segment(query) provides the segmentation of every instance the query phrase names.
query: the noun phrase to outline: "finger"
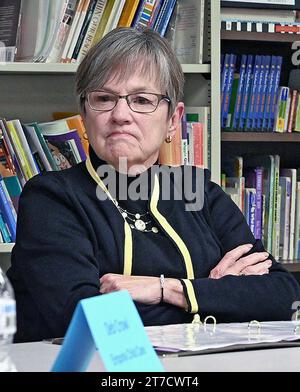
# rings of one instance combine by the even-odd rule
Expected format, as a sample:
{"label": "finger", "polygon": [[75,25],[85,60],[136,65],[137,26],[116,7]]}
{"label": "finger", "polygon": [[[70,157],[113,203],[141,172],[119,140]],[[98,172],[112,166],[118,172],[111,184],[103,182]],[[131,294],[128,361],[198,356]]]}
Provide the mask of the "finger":
{"label": "finger", "polygon": [[243,271],[240,275],[253,276],[259,276],[266,275],[270,273],[269,269],[263,269],[253,272],[249,272],[247,269]]}
{"label": "finger", "polygon": [[244,244],[246,245],[237,246],[239,247],[235,248],[229,252],[227,252],[220,262],[219,265],[220,267],[224,269],[231,266],[232,265],[246,253],[250,251],[252,249],[253,245],[251,244]]}
{"label": "finger", "polygon": [[101,284],[100,287],[99,292],[102,294],[107,294],[115,291],[119,291],[120,290],[115,284],[111,284],[107,283],[108,284]]}
{"label": "finger", "polygon": [[265,252],[258,252],[242,258],[238,260],[236,264],[242,266],[243,268],[247,268],[246,267],[258,264],[261,262],[265,262],[268,257],[269,257],[269,253]]}
{"label": "finger", "polygon": [[[266,261],[266,259],[269,255],[269,254],[265,252],[261,252],[259,253],[254,253],[237,261],[230,269],[230,272],[235,275],[238,275],[242,273],[244,269],[251,267]],[[261,267],[260,266],[256,269],[260,269]],[[264,267],[267,268],[267,265]]]}
{"label": "finger", "polygon": [[269,269],[272,265],[272,261],[271,260],[267,260],[267,261],[259,263],[255,265],[246,267],[241,272],[242,274],[251,275],[251,274],[254,275],[259,274],[267,270],[269,271]]}
{"label": "finger", "polygon": [[111,279],[116,279],[116,277],[121,276],[123,275],[121,275],[110,273],[107,274],[103,275],[100,279],[100,284],[105,282],[109,282],[113,280]]}

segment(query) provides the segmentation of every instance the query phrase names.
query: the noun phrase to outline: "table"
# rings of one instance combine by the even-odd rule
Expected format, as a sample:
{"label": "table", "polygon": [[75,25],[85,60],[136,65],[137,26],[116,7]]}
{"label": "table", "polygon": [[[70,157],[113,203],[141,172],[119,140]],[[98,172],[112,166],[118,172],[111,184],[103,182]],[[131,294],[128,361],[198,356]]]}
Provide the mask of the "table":
{"label": "table", "polygon": [[[182,357],[160,357],[166,371],[175,372],[201,372],[232,371],[244,372],[251,371],[261,371],[265,372],[270,371],[274,372],[283,371],[287,371],[300,372],[300,347],[289,347],[291,348],[270,349],[236,352],[231,352],[210,354]],[[45,342],[36,342],[32,343],[22,343],[12,345],[10,352],[13,360],[18,370],[24,372],[45,372],[49,371],[61,347],[61,346]],[[98,372],[100,368],[100,361],[97,354],[95,354],[89,366],[88,371],[94,371]]]}

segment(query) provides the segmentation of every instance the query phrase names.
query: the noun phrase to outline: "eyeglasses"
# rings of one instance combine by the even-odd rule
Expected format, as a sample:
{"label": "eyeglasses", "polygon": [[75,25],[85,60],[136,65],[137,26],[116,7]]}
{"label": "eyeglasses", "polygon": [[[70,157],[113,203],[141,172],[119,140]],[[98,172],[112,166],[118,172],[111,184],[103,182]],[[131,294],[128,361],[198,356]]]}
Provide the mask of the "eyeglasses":
{"label": "eyeglasses", "polygon": [[119,99],[126,99],[127,104],[133,112],[142,113],[151,113],[155,111],[162,100],[167,101],[170,105],[171,101],[170,98],[166,95],[151,93],[141,92],[130,94],[123,96],[118,95],[110,92],[98,90],[87,93],[87,101],[90,108],[95,111],[110,111],[114,109],[118,103]]}

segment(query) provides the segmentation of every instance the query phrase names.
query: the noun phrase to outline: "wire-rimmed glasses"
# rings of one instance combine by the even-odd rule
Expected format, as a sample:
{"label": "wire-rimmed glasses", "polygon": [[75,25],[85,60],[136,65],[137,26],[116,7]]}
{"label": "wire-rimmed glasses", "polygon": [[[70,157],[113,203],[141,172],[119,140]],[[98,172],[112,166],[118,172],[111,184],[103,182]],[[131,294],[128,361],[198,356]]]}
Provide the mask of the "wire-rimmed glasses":
{"label": "wire-rimmed glasses", "polygon": [[118,103],[119,99],[125,99],[128,105],[132,111],[139,113],[151,113],[155,111],[162,100],[164,100],[169,103],[171,102],[170,98],[166,95],[153,93],[143,92],[139,92],[126,95],[123,96],[102,90],[98,90],[87,93],[87,101],[89,106],[92,110],[101,112],[110,111],[114,109]]}

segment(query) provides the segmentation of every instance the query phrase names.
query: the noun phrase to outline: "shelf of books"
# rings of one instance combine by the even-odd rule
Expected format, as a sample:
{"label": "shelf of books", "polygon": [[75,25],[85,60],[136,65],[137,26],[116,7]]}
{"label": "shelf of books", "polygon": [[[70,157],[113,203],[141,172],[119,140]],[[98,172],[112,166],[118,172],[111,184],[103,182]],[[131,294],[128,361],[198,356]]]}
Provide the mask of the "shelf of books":
{"label": "shelf of books", "polygon": [[[60,63],[28,63],[14,62],[12,63],[0,63],[0,73],[5,74],[10,73],[27,74],[25,73],[34,74],[73,74],[76,72],[78,65],[77,63],[66,64]],[[183,72],[187,74],[191,73],[202,74],[211,73],[211,64],[182,64]]]}
{"label": "shelf of books", "polygon": [[281,9],[283,2],[271,8],[263,7],[261,2],[252,2],[246,0],[233,2],[223,1],[221,12],[221,51],[222,55],[221,78],[221,125],[222,187],[243,212],[256,239],[262,240],[266,249],[278,260],[284,263],[289,270],[300,271],[300,148],[300,81],[298,47],[300,28],[299,2],[291,2]]}

